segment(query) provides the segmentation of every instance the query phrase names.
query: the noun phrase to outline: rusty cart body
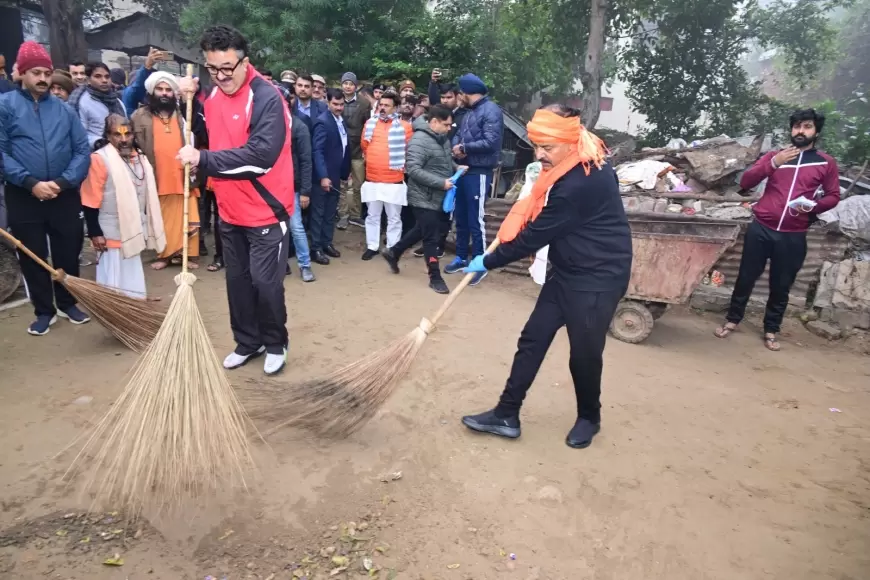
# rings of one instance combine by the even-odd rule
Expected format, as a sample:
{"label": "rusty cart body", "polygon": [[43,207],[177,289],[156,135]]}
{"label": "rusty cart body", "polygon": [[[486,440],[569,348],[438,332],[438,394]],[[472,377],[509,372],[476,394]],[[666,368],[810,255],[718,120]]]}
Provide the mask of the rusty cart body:
{"label": "rusty cart body", "polygon": [[630,343],[639,343],[646,339],[652,331],[656,319],[660,318],[671,304],[683,304],[689,301],[692,294],[716,262],[737,240],[740,230],[740,224],[695,220],[687,221],[673,220],[638,219],[630,221],[632,233],[633,257],[631,276],[626,296],[618,306],[611,325],[611,334],[619,340]]}

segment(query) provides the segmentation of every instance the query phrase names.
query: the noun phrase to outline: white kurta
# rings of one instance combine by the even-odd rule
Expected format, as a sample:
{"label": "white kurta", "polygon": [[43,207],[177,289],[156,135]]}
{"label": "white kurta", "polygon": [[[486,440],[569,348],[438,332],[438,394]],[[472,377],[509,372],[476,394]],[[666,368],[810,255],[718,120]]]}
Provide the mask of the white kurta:
{"label": "white kurta", "polygon": [[366,203],[376,201],[404,206],[407,206],[407,185],[404,183],[378,183],[366,181],[362,184],[361,191],[361,201]]}
{"label": "white kurta", "polygon": [[96,282],[100,284],[117,290],[133,298],[146,298],[146,291],[144,271],[140,255],[137,255],[124,259],[119,248],[110,248],[100,254],[96,269]]}

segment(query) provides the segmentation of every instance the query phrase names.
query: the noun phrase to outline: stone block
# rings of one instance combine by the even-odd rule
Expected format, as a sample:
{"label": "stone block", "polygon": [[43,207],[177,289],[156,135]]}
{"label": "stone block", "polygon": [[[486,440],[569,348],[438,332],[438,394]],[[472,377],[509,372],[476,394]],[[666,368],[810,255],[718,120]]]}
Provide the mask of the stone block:
{"label": "stone block", "polygon": [[848,332],[855,328],[864,329],[870,329],[870,311],[855,311],[838,308],[832,308],[832,322],[841,327],[844,331]]}
{"label": "stone block", "polygon": [[720,313],[727,311],[730,304],[732,289],[724,286],[718,287],[707,285],[700,285],[691,296],[690,307],[699,310]]}
{"label": "stone block", "polygon": [[806,324],[807,330],[816,335],[828,340],[838,340],[842,335],[842,330],[836,325],[820,321],[812,321]]}

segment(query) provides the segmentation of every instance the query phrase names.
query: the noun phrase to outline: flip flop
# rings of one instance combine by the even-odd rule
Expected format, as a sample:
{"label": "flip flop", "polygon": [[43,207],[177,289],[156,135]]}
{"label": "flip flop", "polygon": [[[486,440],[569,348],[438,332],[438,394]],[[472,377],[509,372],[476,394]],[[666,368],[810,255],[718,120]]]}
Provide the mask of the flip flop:
{"label": "flip flop", "polygon": [[209,272],[215,272],[219,271],[224,268],[224,264],[222,260],[217,259],[206,267]]}
{"label": "flip flop", "polygon": [[776,352],[780,351],[781,347],[775,336],[769,336],[765,335],[763,338],[764,342],[766,348],[771,351]]}
{"label": "flip flop", "polygon": [[150,266],[153,270],[158,271],[167,268],[169,264],[168,260],[158,259],[151,263]]}
{"label": "flip flop", "polygon": [[[737,325],[729,322],[727,322],[719,327],[715,329],[714,334],[717,338],[723,339],[728,337],[731,333],[737,330]],[[733,325],[729,329],[729,325]]]}

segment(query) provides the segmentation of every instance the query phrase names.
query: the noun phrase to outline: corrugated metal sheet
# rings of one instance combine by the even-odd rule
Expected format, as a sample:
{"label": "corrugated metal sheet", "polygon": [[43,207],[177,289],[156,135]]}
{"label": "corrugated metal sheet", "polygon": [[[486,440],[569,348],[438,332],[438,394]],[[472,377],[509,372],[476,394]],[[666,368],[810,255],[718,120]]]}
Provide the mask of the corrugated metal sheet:
{"label": "corrugated metal sheet", "polygon": [[[843,259],[848,246],[848,238],[838,233],[827,233],[821,226],[817,225],[807,231],[807,255],[790,293],[790,303],[802,307],[806,304],[807,294],[811,286],[818,282],[821,268],[824,261],[839,261]],[[727,251],[714,267],[725,275],[725,284],[730,287],[736,281],[743,249],[743,241],[748,222],[743,222],[741,226],[741,232],[734,246]],[[753,293],[753,297],[766,301],[768,294],[769,266],[756,284]]]}
{"label": "corrugated metal sheet", "polygon": [[[807,256],[792,288],[790,303],[800,306],[805,306],[808,291],[818,280],[822,264],[826,261],[841,261],[845,255],[849,243],[846,237],[838,233],[829,233],[817,224],[808,231],[807,240]],[[741,231],[735,244],[720,259],[713,268],[725,274],[726,286],[732,286],[737,277],[743,246],[743,240],[749,221],[723,222],[724,223],[740,223]],[[486,201],[485,220],[487,240],[493,239],[512,204],[502,199],[490,199]],[[637,219],[648,220],[652,218],[709,221],[714,221],[702,216],[673,216],[662,214],[637,213],[629,215],[630,221]],[[768,271],[766,270],[756,284],[753,296],[764,301],[768,294]],[[524,263],[516,263],[508,266],[505,271],[521,275],[528,275],[528,265]]]}

